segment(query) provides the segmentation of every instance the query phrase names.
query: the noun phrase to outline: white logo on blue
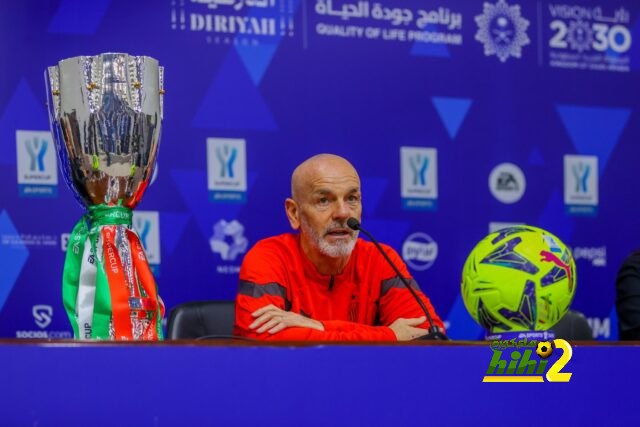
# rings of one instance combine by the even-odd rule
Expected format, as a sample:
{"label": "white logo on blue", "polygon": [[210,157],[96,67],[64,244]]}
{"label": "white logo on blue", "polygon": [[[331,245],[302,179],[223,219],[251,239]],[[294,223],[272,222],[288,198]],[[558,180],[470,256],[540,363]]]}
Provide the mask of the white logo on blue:
{"label": "white logo on blue", "polygon": [[39,131],[31,131],[17,130],[16,135],[17,171],[17,178],[20,197],[57,197],[57,170],[56,155],[51,136],[49,132]]}
{"label": "white logo on blue", "polygon": [[577,216],[593,216],[597,215],[598,201],[599,197],[598,190],[598,156],[564,155],[564,195],[565,209],[567,214]]}
{"label": "white logo on blue", "polygon": [[496,55],[500,61],[504,63],[510,57],[521,58],[522,47],[530,43],[526,31],[529,25],[529,21],[521,16],[520,5],[509,6],[504,0],[499,0],[494,4],[485,2],[483,8],[483,13],[474,17],[478,27],[475,39],[484,44],[484,52],[486,56]]}
{"label": "white logo on blue", "polygon": [[419,232],[409,235],[402,246],[402,257],[406,263],[414,269],[420,271],[430,268],[436,260],[438,253],[438,245],[428,234]]}
{"label": "white logo on blue", "polygon": [[437,150],[434,148],[416,147],[400,147],[401,167],[401,192],[403,208],[409,210],[435,210],[437,206],[438,187],[437,186]]}
{"label": "white logo on blue", "polygon": [[52,321],[53,310],[51,306],[47,305],[34,305],[32,308],[32,312],[36,325],[43,329],[47,327]]}
{"label": "white logo on blue", "polygon": [[212,252],[218,254],[224,261],[234,261],[238,255],[247,252],[249,241],[244,235],[244,226],[236,220],[228,221],[222,219],[213,225],[213,235],[210,239],[210,244]]}
{"label": "white logo on blue", "polygon": [[246,162],[245,139],[218,138],[207,138],[207,145],[208,182],[209,196],[210,202],[224,203],[244,203],[246,200],[247,180],[246,175]]}

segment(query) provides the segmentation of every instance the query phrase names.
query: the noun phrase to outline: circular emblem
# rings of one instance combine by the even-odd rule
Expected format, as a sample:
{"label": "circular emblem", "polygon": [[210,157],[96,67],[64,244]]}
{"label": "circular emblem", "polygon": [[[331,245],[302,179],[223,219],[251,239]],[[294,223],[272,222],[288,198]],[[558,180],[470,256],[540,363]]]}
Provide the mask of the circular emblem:
{"label": "circular emblem", "polygon": [[420,271],[430,268],[433,264],[438,254],[438,245],[427,233],[417,232],[408,236],[403,245],[402,250],[402,257],[406,263],[414,269]]}
{"label": "circular emblem", "polygon": [[520,200],[524,193],[526,188],[526,179],[521,169],[513,163],[503,163],[496,166],[491,172],[489,176],[489,188],[493,196],[502,203],[509,204],[514,203]]}
{"label": "circular emblem", "polygon": [[537,343],[536,352],[536,353],[540,358],[545,359],[549,358],[552,354],[553,353],[553,349],[551,343],[547,341],[542,341]]}

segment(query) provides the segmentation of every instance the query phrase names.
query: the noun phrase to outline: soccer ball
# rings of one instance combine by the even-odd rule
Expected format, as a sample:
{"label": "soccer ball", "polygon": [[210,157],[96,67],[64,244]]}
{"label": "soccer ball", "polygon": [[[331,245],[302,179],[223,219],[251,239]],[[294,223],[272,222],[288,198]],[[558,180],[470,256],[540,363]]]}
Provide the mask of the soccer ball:
{"label": "soccer ball", "polygon": [[562,242],[552,234],[540,228],[524,225],[506,228],[490,234],[478,243],[469,255],[463,269],[461,285],[462,296],[467,309],[475,321],[491,333],[549,329],[565,315],[574,297],[576,286],[576,269],[572,254]]}
{"label": "soccer ball", "polygon": [[549,358],[552,354],[553,350],[551,343],[547,341],[542,341],[537,343],[536,352],[536,353],[540,358],[545,359]]}

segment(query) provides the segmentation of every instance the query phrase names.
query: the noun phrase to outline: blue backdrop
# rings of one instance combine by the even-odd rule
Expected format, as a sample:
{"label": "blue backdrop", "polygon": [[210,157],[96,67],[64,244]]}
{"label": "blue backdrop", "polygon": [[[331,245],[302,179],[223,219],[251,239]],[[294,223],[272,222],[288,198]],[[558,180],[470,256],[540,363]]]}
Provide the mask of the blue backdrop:
{"label": "blue backdrop", "polygon": [[598,338],[616,339],[615,276],[619,264],[640,240],[636,185],[640,130],[637,124],[640,6],[632,1],[453,1],[264,0],[32,1],[2,2],[0,14],[0,183],[0,337],[68,337],[71,331],[61,303],[61,277],[68,234],[82,213],[57,171],[45,104],[44,69],[64,58],[112,51],[156,57],[165,68],[165,117],[156,175],[137,210],[134,223],[145,243],[167,309],[189,300],[234,298],[242,254],[259,239],[288,230],[283,201],[288,196],[290,171],[305,158],[320,152],[332,152],[349,158],[361,173],[364,201],[363,222],[372,233],[401,252],[416,278],[448,325],[451,337],[474,339],[482,332],[466,312],[458,291],[465,256],[488,231],[505,223],[526,223],[549,229],[574,249],[579,280],[573,307],[587,315]]}

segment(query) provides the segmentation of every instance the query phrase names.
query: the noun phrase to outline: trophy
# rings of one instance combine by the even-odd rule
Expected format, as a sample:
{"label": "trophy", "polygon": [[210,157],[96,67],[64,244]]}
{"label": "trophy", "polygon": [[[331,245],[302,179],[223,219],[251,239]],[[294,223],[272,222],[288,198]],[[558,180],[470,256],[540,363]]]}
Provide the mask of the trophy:
{"label": "trophy", "polygon": [[162,320],[164,310],[140,240],[132,225],[132,210],[139,202],[150,180],[157,155],[163,112],[163,69],[154,58],[117,53],[106,53],[95,56],[82,56],[65,59],[45,71],[50,122],[64,180],[86,212],[73,229],[67,249],[63,277],[63,302],[77,339],[122,340],[162,340]]}

